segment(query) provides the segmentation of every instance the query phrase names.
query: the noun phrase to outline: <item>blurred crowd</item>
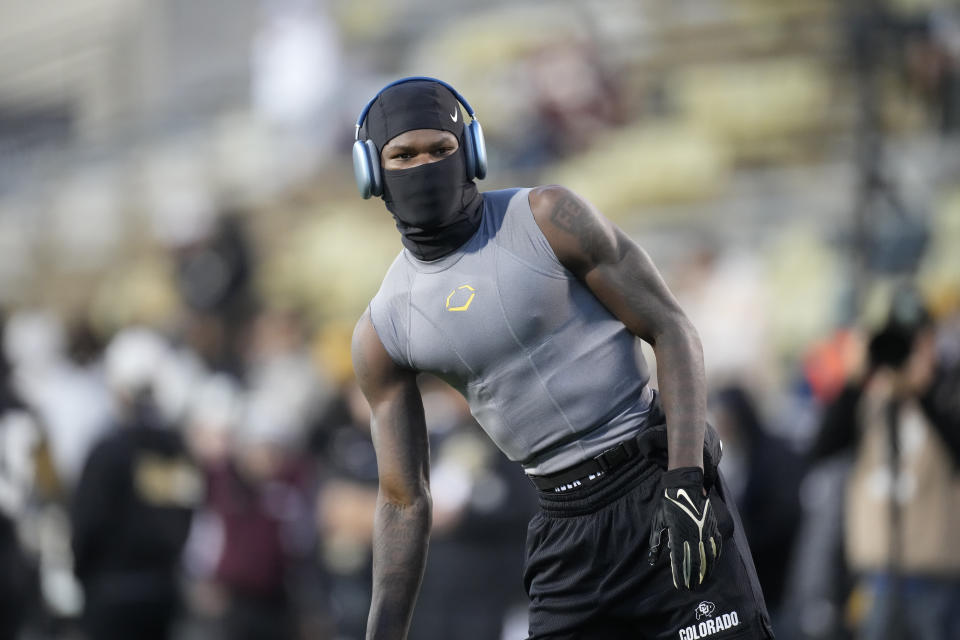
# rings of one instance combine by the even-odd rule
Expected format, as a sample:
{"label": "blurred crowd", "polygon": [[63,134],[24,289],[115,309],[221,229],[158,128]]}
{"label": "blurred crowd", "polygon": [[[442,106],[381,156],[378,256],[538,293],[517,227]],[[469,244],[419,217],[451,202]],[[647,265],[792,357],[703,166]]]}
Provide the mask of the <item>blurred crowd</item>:
{"label": "blurred crowd", "polygon": [[[104,337],[82,322],[66,322],[46,310],[17,310],[4,317],[0,385],[0,638],[362,639],[370,593],[371,534],[377,479],[368,406],[350,374],[348,333],[309,330],[298,314],[243,304],[199,305],[183,291],[186,313],[179,327],[130,326]],[[795,366],[786,412],[772,420],[744,379],[731,375],[714,381],[709,412],[724,441],[722,467],[739,508],[779,638],[960,638],[953,613],[960,604],[960,561],[955,544],[960,512],[960,310],[935,318],[917,289],[904,285],[894,290],[884,322],[870,330],[847,327],[823,338]],[[487,441],[458,394],[434,378],[421,380],[431,441],[434,526],[429,563],[410,637],[498,639],[524,636],[524,598],[519,580],[527,521],[535,506],[532,484]],[[240,285],[230,297],[254,300]],[[795,434],[802,421],[810,422],[805,438]]]}
{"label": "blurred crowd", "polygon": [[[361,105],[389,79],[426,72],[452,82],[476,108],[487,135],[492,171],[480,190],[557,181],[582,193],[649,251],[702,337],[710,389],[710,418],[724,438],[723,470],[739,507],[779,639],[960,639],[952,614],[960,606],[960,314],[960,10],[954,0],[785,0],[521,2],[293,0],[89,0],[73,12],[40,3],[0,4],[0,41],[17,55],[0,58],[0,639],[362,639],[370,593],[370,546],[377,476],[366,402],[353,380],[349,333],[401,244],[379,201],[359,202],[349,172],[353,121]],[[428,376],[421,380],[431,441],[435,534],[410,638],[516,639],[526,632],[521,570],[526,522],[536,506],[533,487],[488,441],[456,392]],[[77,80],[48,82],[51,67]]]}
{"label": "blurred crowd", "polygon": [[[1,636],[5,638],[362,638],[370,593],[370,542],[378,473],[369,433],[369,408],[350,377],[312,356],[311,337],[295,314],[263,310],[242,323],[230,313],[205,315],[203,331],[177,333],[127,326],[104,342],[86,326],[66,324],[44,311],[18,311],[5,318],[0,386],[0,438],[4,442],[0,479]],[[424,381],[425,405],[430,422],[434,464],[435,531],[431,567],[425,579],[414,637],[496,638],[522,598],[518,576],[526,521],[532,510],[532,492],[521,471],[502,458],[483,437],[461,398],[437,381]],[[348,358],[349,335],[340,335],[330,357]],[[243,330],[245,339],[232,343],[220,333],[226,323]]]}

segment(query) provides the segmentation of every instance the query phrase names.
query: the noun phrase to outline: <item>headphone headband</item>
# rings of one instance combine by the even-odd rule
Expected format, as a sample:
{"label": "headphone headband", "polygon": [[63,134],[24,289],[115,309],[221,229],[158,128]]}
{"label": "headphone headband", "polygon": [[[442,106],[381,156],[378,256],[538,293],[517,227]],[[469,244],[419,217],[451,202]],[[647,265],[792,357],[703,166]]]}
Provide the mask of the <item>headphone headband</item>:
{"label": "headphone headband", "polygon": [[369,111],[374,103],[384,91],[394,86],[408,82],[421,81],[427,81],[436,83],[444,87],[452,93],[457,100],[466,110],[471,120],[476,120],[475,112],[465,98],[449,84],[436,78],[424,76],[412,76],[396,80],[383,87],[365,106],[362,110],[355,125],[355,141],[359,140],[359,132],[364,122]]}

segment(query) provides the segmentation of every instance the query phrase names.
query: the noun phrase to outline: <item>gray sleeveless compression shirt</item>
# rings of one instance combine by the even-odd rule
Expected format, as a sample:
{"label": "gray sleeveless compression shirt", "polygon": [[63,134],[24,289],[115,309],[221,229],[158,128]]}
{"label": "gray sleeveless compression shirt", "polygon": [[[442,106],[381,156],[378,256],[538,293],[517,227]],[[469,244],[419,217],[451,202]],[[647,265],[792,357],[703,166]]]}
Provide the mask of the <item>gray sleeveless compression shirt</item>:
{"label": "gray sleeveless compression shirt", "polygon": [[391,266],[370,306],[372,323],[388,354],[399,366],[439,376],[463,394],[479,424],[510,459],[521,462],[529,474],[541,475],[556,472],[600,453],[641,429],[655,395],[648,386],[649,372],[640,350],[640,343],[557,258],[535,220],[528,201],[529,188],[484,193],[483,219],[477,233],[455,252],[436,261],[422,262],[404,249]]}

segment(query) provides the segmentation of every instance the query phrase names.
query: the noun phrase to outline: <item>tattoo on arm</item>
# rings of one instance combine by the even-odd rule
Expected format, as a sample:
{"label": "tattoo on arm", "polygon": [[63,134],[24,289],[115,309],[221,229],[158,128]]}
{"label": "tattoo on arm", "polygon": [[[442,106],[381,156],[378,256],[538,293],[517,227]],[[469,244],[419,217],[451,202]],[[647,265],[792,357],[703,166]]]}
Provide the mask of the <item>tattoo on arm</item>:
{"label": "tattoo on arm", "polygon": [[378,502],[373,549],[373,590],[368,621],[367,638],[371,640],[387,639],[392,640],[406,638],[426,561],[428,539],[431,520],[431,511],[428,503],[422,501],[406,506],[392,503],[381,498]]}
{"label": "tattoo on arm", "polygon": [[577,198],[570,194],[565,194],[555,205],[550,215],[550,219],[555,226],[578,239],[581,249],[588,258],[596,258],[602,251],[610,246],[610,240],[590,210]]}

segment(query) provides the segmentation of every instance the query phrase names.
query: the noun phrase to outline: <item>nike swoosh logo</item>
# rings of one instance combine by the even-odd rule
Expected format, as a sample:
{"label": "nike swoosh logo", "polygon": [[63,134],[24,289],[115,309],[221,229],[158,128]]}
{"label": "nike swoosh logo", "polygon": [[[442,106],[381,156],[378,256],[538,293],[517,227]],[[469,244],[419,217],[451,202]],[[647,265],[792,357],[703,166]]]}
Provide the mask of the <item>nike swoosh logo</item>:
{"label": "nike swoosh logo", "polygon": [[458,118],[459,111],[455,110],[450,116],[453,122],[457,122]]}
{"label": "nike swoosh logo", "polygon": [[[702,531],[708,511],[710,507],[710,501],[706,500],[702,514],[698,513],[699,510],[695,508],[691,511],[686,505],[671,497],[665,489],[665,497],[674,504],[692,520],[697,526],[701,538],[702,536]],[[678,493],[678,497],[682,497],[692,504],[692,500],[688,496],[685,491],[681,490]]]}
{"label": "nike swoosh logo", "polygon": [[694,512],[699,514],[699,510],[685,490],[679,489],[676,497],[685,499]]}

